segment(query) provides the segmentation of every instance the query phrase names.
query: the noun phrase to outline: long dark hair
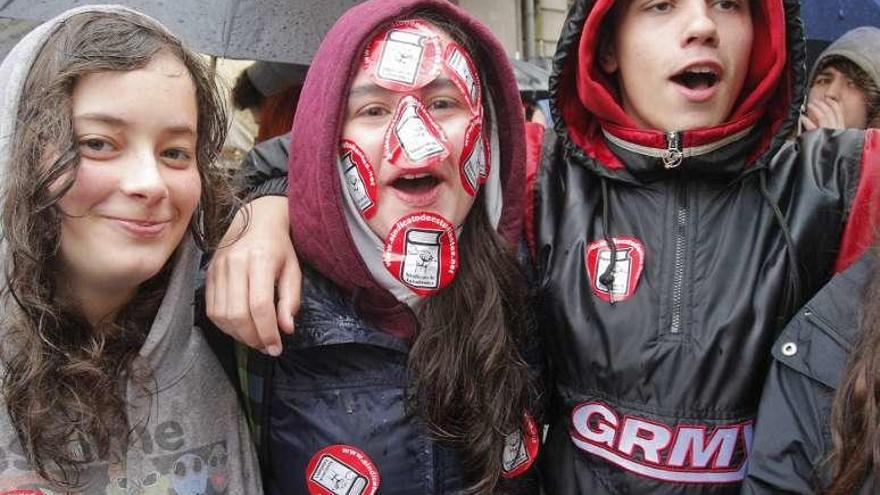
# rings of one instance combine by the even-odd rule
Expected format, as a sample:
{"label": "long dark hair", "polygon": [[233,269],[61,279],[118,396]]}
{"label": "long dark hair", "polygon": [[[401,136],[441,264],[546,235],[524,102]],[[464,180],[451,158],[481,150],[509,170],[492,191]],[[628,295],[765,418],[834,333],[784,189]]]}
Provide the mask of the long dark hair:
{"label": "long dark hair", "polygon": [[871,474],[880,479],[880,244],[875,244],[871,253],[873,257],[872,274],[865,293],[859,322],[860,334],[859,342],[855,347],[842,382],[833,399],[831,426],[832,451],[827,461],[832,473],[832,482],[826,493],[836,495],[854,494]]}
{"label": "long dark hair", "polygon": [[[532,322],[525,286],[525,278],[511,246],[500,237],[490,224],[482,192],[477,198],[464,224],[460,239],[461,267],[456,279],[443,291],[426,299],[418,313],[419,326],[409,357],[409,369],[414,382],[419,409],[433,435],[460,451],[468,493],[495,493],[502,476],[503,451],[507,435],[521,430],[533,395],[528,366],[520,351],[526,346]],[[419,13],[415,17],[425,20],[444,30],[470,53],[478,67],[482,67],[479,53],[465,32],[445,19],[426,13]],[[485,92],[494,86],[485,80],[487,74],[481,74]]]}
{"label": "long dark hair", "polygon": [[[134,298],[112,320],[90,324],[74,302],[58,288],[60,276],[57,260],[62,214],[57,202],[72,187],[80,160],[71,121],[71,95],[80,77],[94,72],[134,70],[146,66],[159,51],[171,54],[186,66],[196,88],[198,114],[196,159],[202,186],[199,206],[188,230],[201,248],[213,247],[223,233],[233,196],[222,171],[212,166],[227,132],[226,114],[211,72],[201,59],[187,50],[162,27],[150,19],[128,11],[90,11],[71,16],[57,26],[39,52],[25,82],[19,105],[4,188],[2,215],[6,286],[4,292],[3,393],[5,404],[28,461],[40,476],[65,490],[82,486],[81,469],[94,459],[117,460],[127,447],[132,426],[126,416],[125,382],[128,378],[148,390],[150,371],[135,360],[164,294],[170,262],[152,279],[142,284]],[[54,162],[45,163],[46,149],[53,151]]]}

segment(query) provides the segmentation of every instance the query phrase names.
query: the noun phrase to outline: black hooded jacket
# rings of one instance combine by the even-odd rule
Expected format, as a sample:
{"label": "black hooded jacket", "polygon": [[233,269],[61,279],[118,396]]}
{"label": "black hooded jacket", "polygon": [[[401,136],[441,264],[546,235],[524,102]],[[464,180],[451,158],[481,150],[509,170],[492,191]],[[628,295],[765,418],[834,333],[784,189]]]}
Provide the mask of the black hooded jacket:
{"label": "black hooded jacket", "polygon": [[877,131],[815,131],[789,143],[785,140],[797,119],[805,82],[802,29],[796,0],[752,2],[755,37],[750,75],[730,120],[715,128],[673,133],[636,129],[619,119],[623,112],[607,85],[582,67],[595,59],[599,27],[612,2],[581,0],[573,5],[559,43],[551,85],[556,128],[545,137],[541,171],[535,191],[536,259],[545,337],[556,381],[556,408],[542,459],[547,494],[737,493],[744,478],[760,391],[769,365],[771,345],[789,317],[839,269],[856,257],[869,242],[873,189],[880,160],[880,136]]}

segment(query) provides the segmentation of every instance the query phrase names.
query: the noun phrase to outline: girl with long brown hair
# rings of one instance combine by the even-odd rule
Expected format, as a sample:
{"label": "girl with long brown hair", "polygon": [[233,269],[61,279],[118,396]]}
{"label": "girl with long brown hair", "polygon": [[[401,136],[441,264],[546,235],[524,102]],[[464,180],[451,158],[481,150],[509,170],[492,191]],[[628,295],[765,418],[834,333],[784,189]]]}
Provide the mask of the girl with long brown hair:
{"label": "girl with long brown hair", "polygon": [[0,166],[2,181],[3,312],[0,329],[3,406],[0,410],[0,444],[4,448],[0,474],[1,493],[259,493],[261,488],[249,435],[233,389],[194,322],[193,296],[200,249],[212,248],[219,237],[232,198],[219,170],[211,166],[226,134],[226,116],[212,75],[204,63],[157,22],[132,10],[110,6],[91,6],[71,10],[36,28],[13,49],[0,67],[4,103],[0,109]]}
{"label": "girl with long brown hair", "polygon": [[[268,492],[282,494],[522,493],[535,490],[533,465],[539,440],[534,379],[528,363],[534,340],[523,271],[518,265],[515,248],[521,232],[524,167],[523,119],[518,91],[503,49],[485,27],[446,0],[371,0],[351,9],[329,30],[307,75],[291,134],[289,165],[290,220],[306,275],[296,333],[286,338],[279,357],[256,366],[262,355],[249,353],[247,388],[258,423]],[[282,171],[288,159],[277,139],[256,147],[249,167]],[[227,305],[223,293],[208,290],[208,313]],[[214,263],[208,278],[240,276]]]}

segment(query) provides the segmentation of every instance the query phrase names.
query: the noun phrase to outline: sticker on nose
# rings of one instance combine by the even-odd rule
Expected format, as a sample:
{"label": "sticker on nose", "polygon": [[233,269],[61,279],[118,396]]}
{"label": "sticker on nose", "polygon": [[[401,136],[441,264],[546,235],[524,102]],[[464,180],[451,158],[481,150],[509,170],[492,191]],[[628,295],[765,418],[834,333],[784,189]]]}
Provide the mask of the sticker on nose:
{"label": "sticker on nose", "polygon": [[538,427],[534,419],[527,412],[524,417],[522,429],[508,435],[505,440],[505,447],[502,454],[502,475],[507,478],[514,478],[526,472],[532,465],[536,459],[539,447]]}
{"label": "sticker on nose", "polygon": [[480,83],[475,66],[471,58],[463,48],[454,42],[450,42],[446,49],[446,54],[444,58],[446,70],[453,82],[465,96],[471,111],[475,115],[482,115]]}
{"label": "sticker on nose", "polygon": [[416,212],[399,219],[392,227],[385,241],[383,263],[390,273],[417,294],[423,296],[431,295],[444,288],[454,279],[459,265],[457,240],[452,223],[436,214],[425,212]]}
{"label": "sticker on nose", "polygon": [[351,140],[341,140],[340,163],[343,171],[345,183],[349,194],[354,203],[364,218],[369,219],[376,213],[378,200],[376,179],[373,167],[363,151]]}
{"label": "sticker on nose", "polygon": [[460,164],[460,173],[461,183],[466,192],[472,196],[476,195],[481,184],[485,182],[485,170],[488,162],[488,158],[486,154],[482,132],[482,125],[480,119],[475,118],[470,123],[465,135]]}
{"label": "sticker on nose", "polygon": [[439,31],[431,25],[419,20],[397,21],[375,36],[369,45],[364,57],[364,66],[374,83],[382,87],[395,91],[408,91],[420,88],[434,80],[440,74],[443,54]]}
{"label": "sticker on nose", "polygon": [[378,490],[380,483],[379,471],[376,466],[366,453],[356,447],[345,445],[331,445],[320,450],[311,458],[306,471],[306,479],[308,490],[311,495],[374,495]]}
{"label": "sticker on nose", "polygon": [[385,159],[395,165],[402,168],[410,168],[428,166],[435,164],[445,159],[450,153],[447,137],[441,128],[433,119],[421,101],[413,96],[406,96],[400,100],[398,107],[386,132],[385,139]]}

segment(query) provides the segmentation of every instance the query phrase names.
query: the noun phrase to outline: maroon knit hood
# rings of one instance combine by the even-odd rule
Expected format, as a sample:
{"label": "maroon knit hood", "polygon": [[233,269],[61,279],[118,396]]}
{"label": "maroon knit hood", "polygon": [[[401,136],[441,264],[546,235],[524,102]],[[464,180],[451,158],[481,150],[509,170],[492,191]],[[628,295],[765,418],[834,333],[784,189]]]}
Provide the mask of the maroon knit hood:
{"label": "maroon knit hood", "polygon": [[412,312],[372,278],[353,241],[345,215],[345,202],[337,168],[339,141],[344,121],[349,88],[358,69],[367,43],[378,29],[395,20],[410,17],[414,12],[431,11],[456,22],[475,41],[482,64],[478,69],[486,87],[491,87],[500,147],[491,151],[500,156],[500,175],[503,194],[503,210],[498,226],[498,233],[512,245],[520,239],[523,215],[525,146],[523,112],[516,82],[505,51],[487,27],[447,0],[370,0],[352,8],[341,17],[326,35],[314,58],[304,84],[292,130],[289,167],[289,203],[292,235],[300,260],[315,268],[350,296],[356,295],[358,313],[385,331],[401,337],[412,335],[415,323]]}

